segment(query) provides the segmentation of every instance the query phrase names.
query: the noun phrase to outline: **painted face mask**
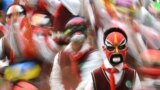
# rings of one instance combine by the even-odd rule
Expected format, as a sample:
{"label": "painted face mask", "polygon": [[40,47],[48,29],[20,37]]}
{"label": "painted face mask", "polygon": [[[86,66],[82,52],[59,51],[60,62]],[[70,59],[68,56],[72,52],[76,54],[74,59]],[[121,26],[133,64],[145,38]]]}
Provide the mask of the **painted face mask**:
{"label": "painted face mask", "polygon": [[106,47],[104,50],[107,57],[111,65],[115,66],[125,61],[126,54],[127,50],[127,40],[126,35],[121,29],[117,28],[113,28],[108,31],[107,32],[104,36],[104,43]]}
{"label": "painted face mask", "polygon": [[66,31],[65,30],[64,34],[69,37],[70,41],[75,43],[78,44],[82,43],[85,39],[87,36],[87,25],[85,19],[81,17],[75,17],[73,18],[69,21],[67,22],[66,27],[65,25]]}

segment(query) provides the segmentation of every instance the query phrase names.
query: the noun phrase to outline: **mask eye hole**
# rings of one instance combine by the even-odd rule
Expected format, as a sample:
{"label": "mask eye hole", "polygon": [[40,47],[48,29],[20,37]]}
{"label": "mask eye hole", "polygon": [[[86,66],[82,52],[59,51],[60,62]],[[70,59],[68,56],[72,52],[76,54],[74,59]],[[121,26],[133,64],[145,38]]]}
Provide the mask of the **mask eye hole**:
{"label": "mask eye hole", "polygon": [[[18,17],[19,16],[23,16],[24,14],[25,16],[24,11],[20,12],[17,12]],[[14,14],[15,13],[11,13],[5,16],[9,17],[7,18],[11,18]]]}
{"label": "mask eye hole", "polygon": [[19,16],[23,16],[24,15],[24,11],[20,12],[19,11]]}
{"label": "mask eye hole", "polygon": [[12,14],[5,15],[7,16],[7,18],[11,18]]}
{"label": "mask eye hole", "polygon": [[115,48],[112,46],[107,46],[107,48],[109,51],[113,51]]}
{"label": "mask eye hole", "polygon": [[125,49],[126,45],[120,45],[122,46],[118,46],[119,51],[120,50]]}

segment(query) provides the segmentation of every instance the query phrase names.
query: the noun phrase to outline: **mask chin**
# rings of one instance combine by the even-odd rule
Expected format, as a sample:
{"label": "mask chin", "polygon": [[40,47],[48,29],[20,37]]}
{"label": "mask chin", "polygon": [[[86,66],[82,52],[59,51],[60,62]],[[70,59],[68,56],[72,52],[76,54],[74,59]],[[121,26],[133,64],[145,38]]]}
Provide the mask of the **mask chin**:
{"label": "mask chin", "polygon": [[84,42],[85,36],[86,35],[80,34],[76,34],[72,36],[71,41],[72,42],[77,43],[81,43],[83,40]]}
{"label": "mask chin", "polygon": [[123,58],[121,54],[115,54],[111,56],[110,61],[109,61],[112,66],[114,66],[118,65],[123,62]]}

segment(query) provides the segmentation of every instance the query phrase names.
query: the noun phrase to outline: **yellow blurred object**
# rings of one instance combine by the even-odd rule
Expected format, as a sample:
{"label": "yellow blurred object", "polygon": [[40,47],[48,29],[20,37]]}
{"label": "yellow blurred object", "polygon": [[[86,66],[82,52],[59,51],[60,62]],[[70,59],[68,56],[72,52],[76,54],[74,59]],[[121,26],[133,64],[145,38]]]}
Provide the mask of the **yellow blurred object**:
{"label": "yellow blurred object", "polygon": [[4,72],[4,78],[10,81],[24,80],[28,80],[33,79],[39,76],[40,72],[41,72],[41,68],[40,65],[36,64],[37,65],[25,66],[26,65],[20,66],[15,66],[7,67]]}

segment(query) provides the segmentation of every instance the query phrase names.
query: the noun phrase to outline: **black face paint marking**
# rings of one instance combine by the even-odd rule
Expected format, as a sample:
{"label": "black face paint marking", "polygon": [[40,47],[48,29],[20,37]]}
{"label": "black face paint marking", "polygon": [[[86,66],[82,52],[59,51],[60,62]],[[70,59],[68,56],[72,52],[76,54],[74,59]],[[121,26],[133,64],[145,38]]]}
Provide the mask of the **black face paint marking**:
{"label": "black face paint marking", "polygon": [[[121,54],[113,54],[110,59],[109,61],[111,64],[111,65],[115,66],[123,62],[123,58]],[[116,62],[113,60],[115,58],[120,58],[120,61]]]}

